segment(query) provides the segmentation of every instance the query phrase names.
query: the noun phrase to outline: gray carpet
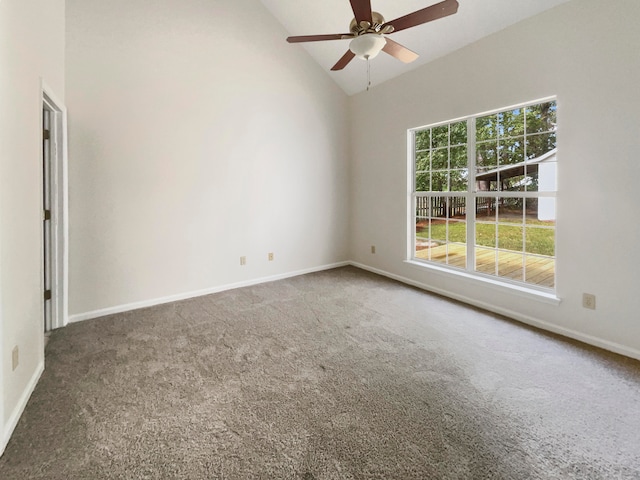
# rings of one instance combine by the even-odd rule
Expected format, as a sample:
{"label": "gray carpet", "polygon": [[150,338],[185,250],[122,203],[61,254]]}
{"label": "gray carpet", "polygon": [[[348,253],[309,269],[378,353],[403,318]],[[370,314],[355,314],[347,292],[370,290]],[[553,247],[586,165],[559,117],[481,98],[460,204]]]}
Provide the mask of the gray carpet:
{"label": "gray carpet", "polygon": [[393,479],[640,479],[640,363],[550,335],[362,271],[348,267],[87,321],[54,332],[46,351],[46,369],[0,462],[1,479]]}

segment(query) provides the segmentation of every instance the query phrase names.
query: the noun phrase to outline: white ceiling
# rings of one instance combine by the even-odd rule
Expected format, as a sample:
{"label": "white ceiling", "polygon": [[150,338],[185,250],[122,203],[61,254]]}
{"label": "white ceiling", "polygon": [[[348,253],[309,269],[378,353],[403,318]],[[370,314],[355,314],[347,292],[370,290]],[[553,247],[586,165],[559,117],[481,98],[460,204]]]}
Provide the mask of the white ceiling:
{"label": "white ceiling", "polygon": [[[405,64],[382,52],[371,61],[371,85],[376,85],[407,72],[524,19],[570,0],[459,0],[459,9],[457,14],[392,34],[391,38],[419,54],[419,58],[411,64]],[[289,35],[301,35],[346,33],[353,15],[349,0],[260,0],[266,7],[282,24]],[[331,73],[330,69],[348,49],[349,40],[288,44],[283,37],[283,48],[304,48],[349,96],[366,89],[366,62],[356,58],[342,71]],[[441,0],[371,0],[372,9],[382,14],[388,21],[434,4]]]}

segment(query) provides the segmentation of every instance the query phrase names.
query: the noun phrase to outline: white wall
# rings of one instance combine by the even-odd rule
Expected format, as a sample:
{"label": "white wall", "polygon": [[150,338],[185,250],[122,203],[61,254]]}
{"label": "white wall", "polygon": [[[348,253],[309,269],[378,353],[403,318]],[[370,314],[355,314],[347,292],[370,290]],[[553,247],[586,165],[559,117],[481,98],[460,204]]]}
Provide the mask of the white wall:
{"label": "white wall", "polygon": [[[143,302],[326,265],[347,260],[348,142],[347,97],[302,49],[285,43],[286,33],[257,0],[67,0],[67,105],[69,113],[70,237],[70,313],[73,320]],[[238,257],[247,255],[247,265],[241,268]],[[267,252],[275,252],[275,262],[267,262]]]}
{"label": "white wall", "polygon": [[[41,211],[42,207],[41,120],[41,80],[45,81],[59,99],[64,100],[64,0],[5,0],[0,3],[0,283],[2,290],[0,309],[0,418],[1,424],[0,453],[3,451],[9,436],[43,367],[43,329],[41,264],[42,246]],[[12,371],[11,352],[15,346],[19,346],[19,364],[16,370]]]}
{"label": "white wall", "polygon": [[[640,358],[640,239],[637,186],[640,175],[640,54],[640,38],[637,21],[640,16],[640,1],[619,0],[612,9],[610,3],[596,0],[576,0],[516,25],[439,60],[351,99],[353,165],[351,173],[351,258],[360,263],[469,301],[490,307],[514,317]],[[407,252],[407,129],[537,99],[557,94],[559,127],[558,135],[557,292],[562,301],[558,307],[487,287],[476,281],[453,277],[403,263]],[[583,291],[597,295],[597,311],[581,308]],[[378,246],[376,256],[368,253],[371,244]]]}

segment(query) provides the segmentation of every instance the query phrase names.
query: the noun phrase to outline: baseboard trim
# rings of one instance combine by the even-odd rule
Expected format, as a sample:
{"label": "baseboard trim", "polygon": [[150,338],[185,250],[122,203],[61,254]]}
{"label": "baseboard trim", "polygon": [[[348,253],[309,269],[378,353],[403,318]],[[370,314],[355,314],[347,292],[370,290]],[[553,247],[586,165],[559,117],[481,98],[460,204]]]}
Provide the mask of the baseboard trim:
{"label": "baseboard trim", "polygon": [[283,279],[345,266],[349,265],[440,295],[507,317],[526,324],[570,338],[600,348],[635,359],[640,360],[640,351],[623,345],[559,326],[512,310],[500,307],[462,295],[439,288],[354,261],[344,261],[291,272],[233,283],[205,289],[107,308],[73,315],[69,316],[69,323],[79,322],[104,316],[158,305],[191,298]]}
{"label": "baseboard trim", "polygon": [[400,282],[409,285],[471,305],[515,320],[520,322],[588,344],[606,350],[635,359],[640,360],[640,350],[639,350],[563,327],[516,312],[445,290],[373,267],[354,261],[348,263],[353,266]]}
{"label": "baseboard trim", "polygon": [[284,279],[315,272],[323,271],[350,265],[349,261],[339,262],[295,271],[228,284],[205,289],[137,302],[71,315],[69,318],[69,323],[74,323],[109,315],[163,304],[211,294],[220,292]]}
{"label": "baseboard trim", "polygon": [[35,388],[44,370],[44,361],[41,361],[39,364],[22,394],[17,404],[3,429],[2,442],[0,445],[0,456],[2,455],[18,423]]}

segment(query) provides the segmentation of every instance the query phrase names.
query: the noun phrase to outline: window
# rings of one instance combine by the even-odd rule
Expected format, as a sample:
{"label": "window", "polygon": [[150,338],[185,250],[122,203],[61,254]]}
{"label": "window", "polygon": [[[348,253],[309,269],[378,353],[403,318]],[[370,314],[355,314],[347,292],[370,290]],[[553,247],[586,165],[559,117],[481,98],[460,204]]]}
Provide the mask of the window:
{"label": "window", "polygon": [[415,228],[411,256],[412,260],[463,270],[475,275],[497,277],[507,283],[518,283],[544,290],[555,289],[556,166],[557,162],[556,133],[556,99],[547,99],[540,102],[519,106],[496,112],[410,130],[413,189],[411,201],[411,221]]}

